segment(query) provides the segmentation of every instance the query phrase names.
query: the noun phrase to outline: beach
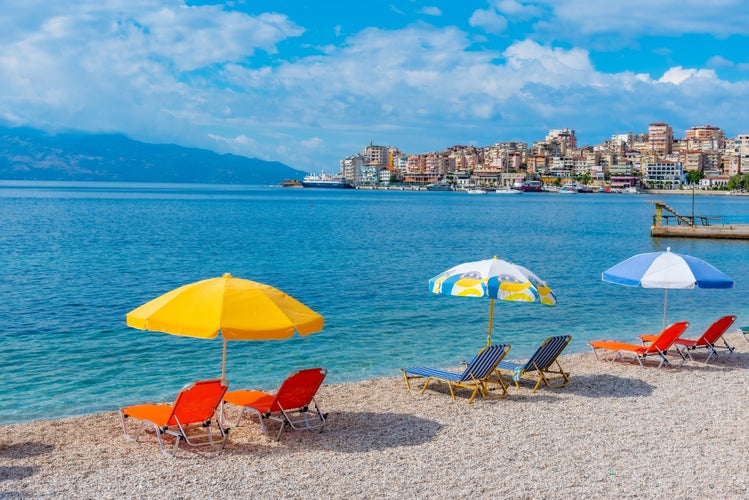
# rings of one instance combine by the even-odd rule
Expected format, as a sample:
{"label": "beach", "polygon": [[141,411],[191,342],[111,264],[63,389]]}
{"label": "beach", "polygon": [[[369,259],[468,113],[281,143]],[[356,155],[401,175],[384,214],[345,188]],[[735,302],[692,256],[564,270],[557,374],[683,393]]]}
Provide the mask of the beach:
{"label": "beach", "polygon": [[561,356],[561,365],[572,374],[569,386],[531,393],[532,384],[511,388],[508,398],[477,399],[469,406],[467,391],[459,390],[455,401],[435,383],[424,393],[406,388],[402,378],[396,376],[355,383],[322,385],[317,400],[330,417],[325,432],[285,431],[278,442],[263,435],[257,422],[246,420],[232,430],[225,450],[205,452],[181,446],[175,458],[162,457],[153,433],[144,433],[138,443],[125,441],[116,411],[49,421],[37,421],[0,427],[0,498],[300,498],[441,498],[476,497],[551,498],[661,497],[690,498],[706,497],[746,498],[749,481],[744,469],[749,437],[745,418],[749,412],[749,345],[738,332],[725,337],[737,350],[732,354],[722,351],[705,367],[698,353],[694,362],[677,363],[658,369],[650,362],[644,370],[635,362],[599,362],[590,352]]}

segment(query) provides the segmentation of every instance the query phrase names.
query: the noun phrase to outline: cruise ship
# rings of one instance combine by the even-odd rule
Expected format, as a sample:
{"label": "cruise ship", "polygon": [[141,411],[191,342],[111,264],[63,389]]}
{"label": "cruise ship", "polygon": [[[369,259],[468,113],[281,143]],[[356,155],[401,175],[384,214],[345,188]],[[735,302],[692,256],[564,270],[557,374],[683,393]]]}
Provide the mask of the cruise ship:
{"label": "cruise ship", "polygon": [[353,183],[343,178],[342,176],[338,175],[332,176],[324,173],[318,174],[310,174],[304,177],[301,184],[305,188],[322,188],[345,189],[352,189],[355,187]]}

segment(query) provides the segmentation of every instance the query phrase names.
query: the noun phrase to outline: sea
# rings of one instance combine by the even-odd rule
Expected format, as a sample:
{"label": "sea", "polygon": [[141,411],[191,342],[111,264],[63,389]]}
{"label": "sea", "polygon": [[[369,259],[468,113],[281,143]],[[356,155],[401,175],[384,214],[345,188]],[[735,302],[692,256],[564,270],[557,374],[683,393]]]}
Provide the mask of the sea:
{"label": "sea", "polygon": [[[683,213],[725,217],[728,222],[749,223],[749,197],[668,195],[526,193],[521,196],[474,196],[459,192],[298,189],[261,186],[1,181],[0,186],[0,425],[109,411],[134,403],[172,401],[180,388],[191,381],[220,377],[222,342],[136,330],[125,325],[127,312],[180,285],[227,274],[277,287],[325,316],[323,331],[282,341],[229,341],[226,373],[231,388],[275,389],[294,370],[317,366],[328,368],[328,384],[400,376],[399,367],[418,365],[450,367],[470,358],[486,343],[490,302],[486,299],[434,295],[428,288],[428,279],[459,263],[496,257],[523,265],[545,280],[557,295],[557,306],[497,301],[494,307],[493,343],[511,343],[508,359],[526,359],[548,335],[571,334],[570,353],[586,351],[590,340],[608,338],[635,342],[637,334],[661,331],[665,312],[669,321],[690,320],[689,334],[696,335],[719,316],[736,313],[739,323],[749,324],[749,241],[652,238],[649,234],[656,199]],[[730,290],[670,290],[667,298],[663,290],[626,287],[602,282],[601,272],[634,254],[668,249],[704,259],[736,280]]]}

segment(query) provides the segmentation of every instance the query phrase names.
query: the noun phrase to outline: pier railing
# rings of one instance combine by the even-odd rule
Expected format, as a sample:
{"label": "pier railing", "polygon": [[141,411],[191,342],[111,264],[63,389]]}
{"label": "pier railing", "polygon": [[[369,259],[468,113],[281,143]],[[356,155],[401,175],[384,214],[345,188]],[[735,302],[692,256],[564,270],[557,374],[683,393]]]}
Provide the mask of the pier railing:
{"label": "pier railing", "polygon": [[[660,202],[655,202],[656,209],[653,221],[653,226],[669,226],[673,222],[678,226],[686,226],[690,227],[701,226],[724,225],[726,222],[724,217],[720,216],[712,216],[694,215],[688,216],[679,214],[675,210],[664,203]],[[665,211],[670,213],[663,213]]]}

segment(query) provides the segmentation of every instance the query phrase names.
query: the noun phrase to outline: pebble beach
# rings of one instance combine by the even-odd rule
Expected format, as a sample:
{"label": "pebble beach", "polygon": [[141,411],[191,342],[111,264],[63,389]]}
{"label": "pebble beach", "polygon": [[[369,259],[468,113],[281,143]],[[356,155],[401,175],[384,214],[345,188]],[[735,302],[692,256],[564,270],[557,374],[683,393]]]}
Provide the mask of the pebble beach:
{"label": "pebble beach", "polygon": [[317,400],[330,417],[325,432],[286,431],[278,442],[262,434],[258,423],[248,420],[232,430],[225,450],[198,451],[182,446],[174,458],[162,457],[153,433],[144,433],[138,443],[125,441],[116,411],[50,421],[37,421],[0,427],[0,498],[463,498],[611,498],[615,497],[746,498],[749,482],[745,469],[749,438],[746,419],[749,414],[749,345],[738,332],[725,337],[737,350],[731,354],[723,351],[705,367],[700,358],[658,369],[651,362],[644,370],[635,361],[599,362],[590,352],[561,356],[561,365],[572,374],[569,386],[531,393],[532,383],[510,388],[509,397],[481,399],[467,405],[468,391],[459,390],[454,402],[446,389],[434,384],[425,393],[407,389],[399,376],[348,384],[322,385]]}

